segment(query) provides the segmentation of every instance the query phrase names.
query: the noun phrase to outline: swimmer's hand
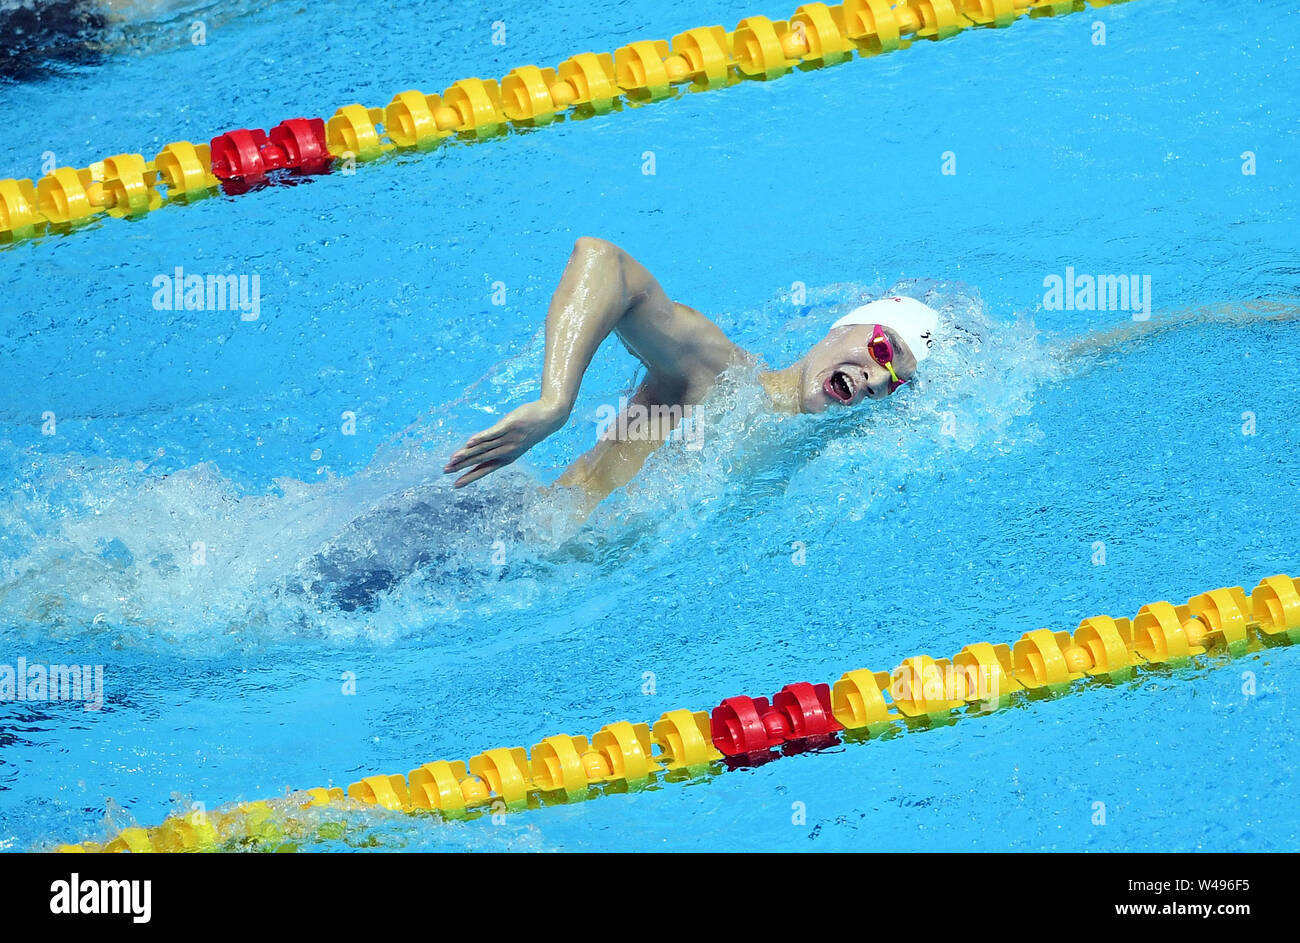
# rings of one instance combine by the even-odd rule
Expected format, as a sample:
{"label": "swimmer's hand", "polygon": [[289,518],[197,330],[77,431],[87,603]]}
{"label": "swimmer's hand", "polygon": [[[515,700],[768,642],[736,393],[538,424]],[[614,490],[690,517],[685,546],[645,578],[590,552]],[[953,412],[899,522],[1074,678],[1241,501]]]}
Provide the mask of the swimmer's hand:
{"label": "swimmer's hand", "polygon": [[453,487],[460,488],[498,469],[515,461],[535,445],[562,427],[568,418],[568,410],[557,404],[539,400],[518,407],[496,424],[472,437],[452,456],[444,468],[444,473],[452,473],[473,466],[469,471],[454,482]]}

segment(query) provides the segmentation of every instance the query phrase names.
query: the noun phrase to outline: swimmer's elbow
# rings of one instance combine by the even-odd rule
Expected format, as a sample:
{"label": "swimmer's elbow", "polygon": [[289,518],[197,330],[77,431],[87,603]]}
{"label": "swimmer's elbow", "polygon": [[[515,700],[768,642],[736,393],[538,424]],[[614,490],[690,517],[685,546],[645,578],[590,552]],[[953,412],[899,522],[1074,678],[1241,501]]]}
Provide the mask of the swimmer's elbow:
{"label": "swimmer's elbow", "polygon": [[598,237],[585,235],[578,237],[575,241],[575,251],[588,252],[600,252],[614,254],[620,254],[624,251],[611,241]]}
{"label": "swimmer's elbow", "polygon": [[619,275],[621,281],[625,281],[630,268],[634,268],[631,256],[622,248],[607,240],[590,236],[581,236],[575,242],[573,257],[590,260],[598,265],[607,266]]}
{"label": "swimmer's elbow", "polygon": [[573,252],[574,258],[583,258],[595,260],[608,264],[619,264],[624,254],[622,249],[606,240],[590,236],[581,236],[575,242]]}
{"label": "swimmer's elbow", "polygon": [[613,247],[612,243],[597,237],[589,236],[580,236],[575,240],[574,249],[575,253],[602,251]]}
{"label": "swimmer's elbow", "polygon": [[576,239],[570,265],[576,265],[583,272],[585,278],[595,279],[616,293],[623,312],[635,298],[634,285],[630,284],[629,273],[635,270],[630,256],[621,248],[606,240],[590,236],[583,236]]}

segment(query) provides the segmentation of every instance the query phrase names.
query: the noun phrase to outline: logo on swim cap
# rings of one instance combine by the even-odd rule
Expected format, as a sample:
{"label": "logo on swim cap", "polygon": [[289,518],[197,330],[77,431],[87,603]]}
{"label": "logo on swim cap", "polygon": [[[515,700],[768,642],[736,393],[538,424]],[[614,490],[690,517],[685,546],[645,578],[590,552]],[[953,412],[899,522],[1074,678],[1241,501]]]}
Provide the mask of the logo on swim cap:
{"label": "logo on swim cap", "polygon": [[834,323],[831,328],[864,324],[879,324],[891,328],[907,345],[918,362],[926,358],[938,332],[939,324],[938,314],[934,309],[915,299],[902,296],[896,296],[871,302],[857,308]]}

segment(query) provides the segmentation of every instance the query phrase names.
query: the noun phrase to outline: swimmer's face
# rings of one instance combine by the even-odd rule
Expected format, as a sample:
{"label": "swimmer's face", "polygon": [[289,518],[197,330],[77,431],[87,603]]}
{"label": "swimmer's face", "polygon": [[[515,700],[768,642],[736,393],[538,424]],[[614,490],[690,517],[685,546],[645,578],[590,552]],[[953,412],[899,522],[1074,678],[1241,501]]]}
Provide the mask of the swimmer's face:
{"label": "swimmer's face", "polygon": [[[866,399],[882,399],[889,395],[893,384],[889,371],[872,357],[869,344],[874,332],[874,325],[848,325],[833,329],[804,356],[800,395],[801,412],[820,413],[831,407],[854,406]],[[895,356],[893,367],[900,380],[910,380],[916,368],[916,359],[904,341],[885,324],[884,332],[892,344]]]}

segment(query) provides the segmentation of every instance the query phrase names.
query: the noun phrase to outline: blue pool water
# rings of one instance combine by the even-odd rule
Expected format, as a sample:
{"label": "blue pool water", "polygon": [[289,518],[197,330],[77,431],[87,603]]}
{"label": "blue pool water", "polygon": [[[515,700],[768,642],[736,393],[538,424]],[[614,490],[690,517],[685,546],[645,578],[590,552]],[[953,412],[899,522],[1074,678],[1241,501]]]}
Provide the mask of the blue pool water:
{"label": "blue pool water", "polygon": [[[267,797],[598,727],[841,674],[1047,627],[1072,631],[1081,618],[1300,570],[1296,390],[1300,385],[1294,65],[1300,25],[1281,0],[1190,16],[1173,0],[1145,0],[996,31],[975,30],[889,55],[419,154],[233,198],[223,196],[1,250],[4,379],[0,411],[0,660],[105,665],[105,709],[38,701],[0,704],[0,848],[24,850],[161,820],[174,809]],[[1237,660],[1080,692],[922,733],[783,759],[759,768],[572,805],[453,824],[385,813],[354,814],[358,828],[306,848],[694,850],[1295,850],[1300,651],[1275,648]],[[740,2],[625,2],[597,16],[570,0],[535,8],[386,1],[358,8],[341,2],[176,5],[149,28],[124,28],[102,58],[0,86],[0,177],[38,177],[45,151],[78,168],[105,156],[364,103],[623,43],[790,9]],[[598,353],[569,426],[510,470],[454,496],[439,469],[464,438],[537,391],[544,308],[579,235],[611,238],[647,265],[672,296],[701,310],[774,366],[791,362],[852,304],[894,290],[930,299],[953,329],[917,385],[851,418],[773,418],[743,375],[711,401],[703,449],[667,448],[578,530],[534,491],[594,440],[597,411],[629,388],[634,361],[613,343]],[[1154,314],[1043,309],[1044,278],[1075,272],[1150,275]],[[259,275],[261,313],[154,310],[155,275],[186,272]],[[188,42],[194,18],[208,22],[207,46]],[[496,19],[506,20],[506,46],[490,43]]]}

